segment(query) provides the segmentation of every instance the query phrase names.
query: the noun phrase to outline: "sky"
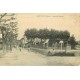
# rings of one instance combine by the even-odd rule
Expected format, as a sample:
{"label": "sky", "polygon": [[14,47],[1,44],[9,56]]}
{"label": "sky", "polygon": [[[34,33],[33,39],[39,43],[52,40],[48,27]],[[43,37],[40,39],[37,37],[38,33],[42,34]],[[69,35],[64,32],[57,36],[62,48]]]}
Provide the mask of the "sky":
{"label": "sky", "polygon": [[21,14],[17,14],[18,27],[19,29],[18,30],[19,36],[18,34],[18,39],[22,38],[24,34],[25,30],[29,28],[30,30],[31,28],[42,29],[47,28],[48,29],[63,30],[67,30],[70,32],[70,36],[71,35],[75,34],[74,35],[76,39],[76,40],[80,40],[80,14],[78,13],[64,13],[66,14],[60,13],[61,14],[57,13],[19,13]]}

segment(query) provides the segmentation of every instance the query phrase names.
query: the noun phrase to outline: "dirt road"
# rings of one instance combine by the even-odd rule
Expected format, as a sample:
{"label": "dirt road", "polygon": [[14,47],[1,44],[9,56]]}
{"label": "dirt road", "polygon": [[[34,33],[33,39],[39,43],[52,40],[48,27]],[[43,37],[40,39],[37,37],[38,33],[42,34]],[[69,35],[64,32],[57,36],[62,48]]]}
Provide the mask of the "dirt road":
{"label": "dirt road", "polygon": [[1,58],[0,56],[0,66],[69,66],[80,65],[80,56],[74,57],[57,57],[55,56],[56,57],[51,56],[53,57],[43,55],[38,53],[31,52],[29,49],[29,51],[24,49],[21,50],[23,51],[19,51],[19,49],[16,50],[15,48],[10,54],[10,52],[6,52],[5,55],[4,54]]}
{"label": "dirt road", "polygon": [[24,49],[21,51],[15,49],[10,53],[11,52],[6,52],[5,55],[3,55],[0,59],[0,65],[6,65],[17,66],[21,66],[25,65],[23,66],[30,65],[28,66],[32,65],[36,65],[34,66],[39,65],[44,65],[42,64],[46,65],[46,60],[44,59],[47,59],[43,57],[46,57],[40,54],[36,54],[30,51]]}

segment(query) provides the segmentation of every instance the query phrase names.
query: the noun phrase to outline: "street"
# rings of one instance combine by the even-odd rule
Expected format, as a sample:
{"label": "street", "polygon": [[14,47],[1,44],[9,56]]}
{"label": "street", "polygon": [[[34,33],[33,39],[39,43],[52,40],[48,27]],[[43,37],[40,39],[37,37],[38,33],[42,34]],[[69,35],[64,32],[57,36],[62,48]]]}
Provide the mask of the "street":
{"label": "street", "polygon": [[66,57],[52,56],[47,56],[37,53],[35,53],[29,50],[22,49],[21,51],[18,49],[13,49],[13,51],[11,52],[7,52],[2,56],[0,58],[0,66],[75,66],[76,64],[76,66],[80,65],[80,56],[70,57]]}
{"label": "street", "polygon": [[14,49],[11,53],[9,52],[4,54],[6,55],[2,55],[4,56],[0,58],[0,65],[2,66],[3,65],[8,66],[12,65],[10,66],[24,66],[29,65],[27,66],[32,65],[36,66],[39,65],[44,65],[42,64],[46,65],[46,60],[45,59],[47,58],[44,58],[45,56],[38,54],[36,54],[30,51],[22,49],[20,52],[18,48],[18,50]]}

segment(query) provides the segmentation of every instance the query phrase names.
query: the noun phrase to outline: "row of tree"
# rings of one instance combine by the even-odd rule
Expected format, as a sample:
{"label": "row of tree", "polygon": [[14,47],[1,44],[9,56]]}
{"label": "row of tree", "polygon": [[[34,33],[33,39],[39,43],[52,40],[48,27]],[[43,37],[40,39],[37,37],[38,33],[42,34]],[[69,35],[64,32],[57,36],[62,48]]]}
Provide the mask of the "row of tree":
{"label": "row of tree", "polygon": [[49,45],[52,46],[52,43],[57,42],[59,43],[60,40],[63,40],[66,46],[67,43],[71,44],[71,48],[74,49],[76,45],[77,44],[74,36],[71,36],[70,38],[70,34],[67,30],[63,31],[56,30],[52,29],[51,30],[47,29],[40,29],[38,30],[34,28],[32,29],[27,29],[24,34],[28,39],[32,39],[39,38],[42,40],[43,39],[49,39]]}
{"label": "row of tree", "polygon": [[29,40],[29,38],[33,38],[33,39],[37,37],[37,38],[46,39],[62,39],[66,40],[70,37],[70,33],[67,31],[60,31],[52,29],[51,30],[45,29],[40,29],[38,30],[34,28],[35,29],[27,29],[25,32],[25,34]]}
{"label": "row of tree", "polygon": [[3,52],[5,48],[5,45],[7,49],[9,46],[11,51],[12,49],[12,43],[16,41],[14,40],[17,40],[17,35],[18,35],[17,31],[18,31],[17,25],[16,14],[12,13],[4,13],[0,14],[0,34],[2,34],[2,38],[3,48]]}

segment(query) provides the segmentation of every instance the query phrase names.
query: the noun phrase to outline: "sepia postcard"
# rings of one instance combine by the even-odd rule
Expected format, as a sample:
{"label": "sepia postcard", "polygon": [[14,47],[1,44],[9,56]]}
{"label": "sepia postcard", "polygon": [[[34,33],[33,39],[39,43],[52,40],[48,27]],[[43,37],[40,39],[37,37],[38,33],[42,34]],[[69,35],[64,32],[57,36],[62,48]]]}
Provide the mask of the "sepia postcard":
{"label": "sepia postcard", "polygon": [[78,13],[0,13],[0,66],[80,66],[80,14]]}

